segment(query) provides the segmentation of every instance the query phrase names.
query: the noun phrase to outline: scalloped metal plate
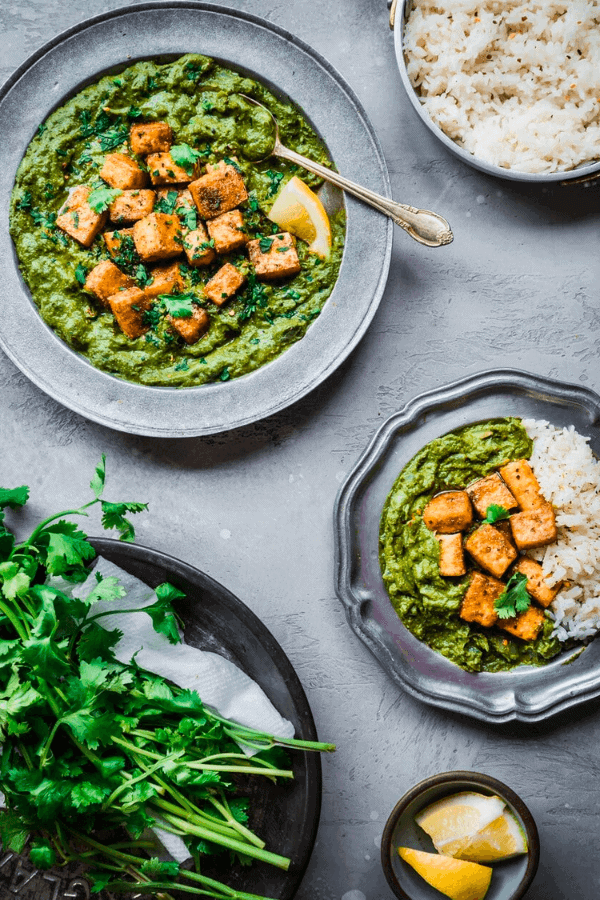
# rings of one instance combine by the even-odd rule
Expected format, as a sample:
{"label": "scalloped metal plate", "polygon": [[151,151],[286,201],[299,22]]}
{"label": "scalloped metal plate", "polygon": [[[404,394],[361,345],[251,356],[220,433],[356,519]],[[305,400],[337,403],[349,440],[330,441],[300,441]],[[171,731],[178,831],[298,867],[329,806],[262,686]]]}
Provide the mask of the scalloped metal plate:
{"label": "scalloped metal plate", "polygon": [[381,426],[339,490],[334,512],[336,593],[344,605],[349,626],[368,647],[395,683],[413,696],[429,704],[469,715],[487,722],[540,721],[587,700],[600,696],[600,639],[584,648],[564,653],[541,668],[523,666],[506,673],[467,673],[416,639],[400,622],[389,600],[380,574],[378,533],[382,506],[399,472],[415,453],[432,439],[464,425],[491,418],[510,416],[545,419],[558,426],[574,425],[578,432],[590,436],[593,452],[600,457],[600,397],[592,390],[505,368],[477,374],[416,397]]}

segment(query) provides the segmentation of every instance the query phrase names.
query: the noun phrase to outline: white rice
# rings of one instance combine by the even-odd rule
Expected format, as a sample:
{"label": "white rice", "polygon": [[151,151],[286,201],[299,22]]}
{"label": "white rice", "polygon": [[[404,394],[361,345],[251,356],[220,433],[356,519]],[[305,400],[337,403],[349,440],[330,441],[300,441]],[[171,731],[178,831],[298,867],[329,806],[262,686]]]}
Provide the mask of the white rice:
{"label": "white rice", "polygon": [[404,46],[408,75],[433,121],[456,143],[474,155],[495,165],[530,173],[544,173],[567,170],[599,157],[600,137],[600,0],[414,0],[405,32]]}
{"label": "white rice", "polygon": [[558,541],[531,554],[541,562],[549,585],[565,582],[548,611],[555,621],[554,635],[561,641],[572,639],[583,640],[594,635],[600,628],[600,461],[595,458],[589,446],[589,439],[576,432],[574,427],[558,428],[544,421],[523,420],[523,424],[535,444],[530,462],[544,496],[555,508],[558,531]]}

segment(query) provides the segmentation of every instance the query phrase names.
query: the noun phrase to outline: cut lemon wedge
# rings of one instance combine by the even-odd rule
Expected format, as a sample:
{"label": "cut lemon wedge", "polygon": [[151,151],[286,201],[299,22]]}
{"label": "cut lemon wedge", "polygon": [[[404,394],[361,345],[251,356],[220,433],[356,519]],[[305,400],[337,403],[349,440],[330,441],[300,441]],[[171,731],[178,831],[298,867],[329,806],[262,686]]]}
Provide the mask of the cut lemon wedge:
{"label": "cut lemon wedge", "polygon": [[431,838],[437,851],[449,855],[454,855],[448,848],[470,839],[501,815],[505,807],[505,802],[496,796],[489,796],[473,792],[462,792],[444,798],[430,805],[415,817],[416,822]]}
{"label": "cut lemon wedge", "polygon": [[471,838],[445,844],[443,852],[455,858],[479,862],[490,862],[507,859],[527,852],[528,846],[524,832],[518,820],[510,810],[505,809],[500,816]]}
{"label": "cut lemon wedge", "polygon": [[297,236],[306,242],[310,251],[322,257],[328,256],[331,249],[332,240],[329,219],[325,210],[318,196],[297,176],[293,176],[283,187],[277,197],[269,213],[268,217],[281,228]]}
{"label": "cut lemon wedge", "polygon": [[483,900],[489,888],[493,870],[489,867],[476,863],[459,860],[446,856],[400,847],[398,851],[401,858],[407,863],[430,885],[453,900]]}

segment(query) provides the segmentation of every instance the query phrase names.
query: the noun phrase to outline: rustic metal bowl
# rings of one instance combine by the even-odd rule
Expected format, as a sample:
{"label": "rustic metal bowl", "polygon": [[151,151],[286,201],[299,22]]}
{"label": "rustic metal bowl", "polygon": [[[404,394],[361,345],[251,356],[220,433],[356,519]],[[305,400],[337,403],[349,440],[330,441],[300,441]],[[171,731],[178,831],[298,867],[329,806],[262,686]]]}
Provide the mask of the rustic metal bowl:
{"label": "rustic metal bowl", "polygon": [[600,178],[600,159],[583,164],[571,170],[548,173],[529,173],[501,167],[475,156],[461,147],[444,133],[438,125],[434,123],[423,105],[408,76],[404,48],[404,30],[413,5],[413,0],[394,0],[390,5],[390,26],[393,30],[396,59],[402,83],[411,104],[425,125],[448,150],[467,164],[487,174],[509,180],[539,184],[585,182]]}
{"label": "rustic metal bowl", "polygon": [[0,172],[0,270],[5,300],[0,306],[0,345],[15,364],[42,390],[85,417],[121,431],[160,437],[199,436],[228,430],[268,417],[300,399],[324,381],[345,359],[364,334],[377,309],[384,290],[391,254],[393,222],[351,196],[345,199],[347,221],[345,249],[338,280],[321,313],[302,338],[278,358],[248,375],[229,381],[182,389],[144,386],[116,378],[97,369],[58,338],[40,316],[21,277],[8,229],[9,200],[17,168],[38,126],[56,106],[102,74],[143,58],[176,57],[187,52],[200,52],[259,79],[300,108],[322,138],[340,172],[385,196],[390,194],[388,173],[379,142],[356,95],[335,69],[309,46],[271,23],[241,11],[195,0],[157,0],[119,9],[91,18],[58,36],[31,56],[0,89],[0,132],[9,135]]}

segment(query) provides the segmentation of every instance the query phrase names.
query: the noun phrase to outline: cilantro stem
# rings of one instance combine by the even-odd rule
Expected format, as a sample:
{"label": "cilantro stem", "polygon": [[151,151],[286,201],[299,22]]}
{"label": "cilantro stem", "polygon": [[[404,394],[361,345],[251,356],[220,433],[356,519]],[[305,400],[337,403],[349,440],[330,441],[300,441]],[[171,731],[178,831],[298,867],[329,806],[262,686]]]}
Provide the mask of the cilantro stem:
{"label": "cilantro stem", "polygon": [[169,814],[165,814],[166,821],[180,828],[185,832],[221,845],[229,849],[268,863],[276,867],[288,871],[291,861],[287,858],[263,849],[255,847],[234,839],[216,834],[200,826],[187,822]]}
{"label": "cilantro stem", "polygon": [[28,629],[22,626],[27,624],[21,621],[6,604],[0,599],[0,610],[8,619],[23,642],[26,642],[29,638]]}
{"label": "cilantro stem", "polygon": [[57,731],[61,724],[63,724],[59,718],[55,723],[51,731],[49,736],[44,745],[40,760],[39,768],[43,769],[45,766],[47,758],[52,742]]}
{"label": "cilantro stem", "polygon": [[67,510],[49,517],[41,522],[34,530],[27,541],[16,546],[13,551],[13,556],[16,551],[30,548],[37,538],[46,527],[53,522],[68,515],[81,515],[87,517],[88,514],[82,511],[101,501],[97,498],[77,509]]}

